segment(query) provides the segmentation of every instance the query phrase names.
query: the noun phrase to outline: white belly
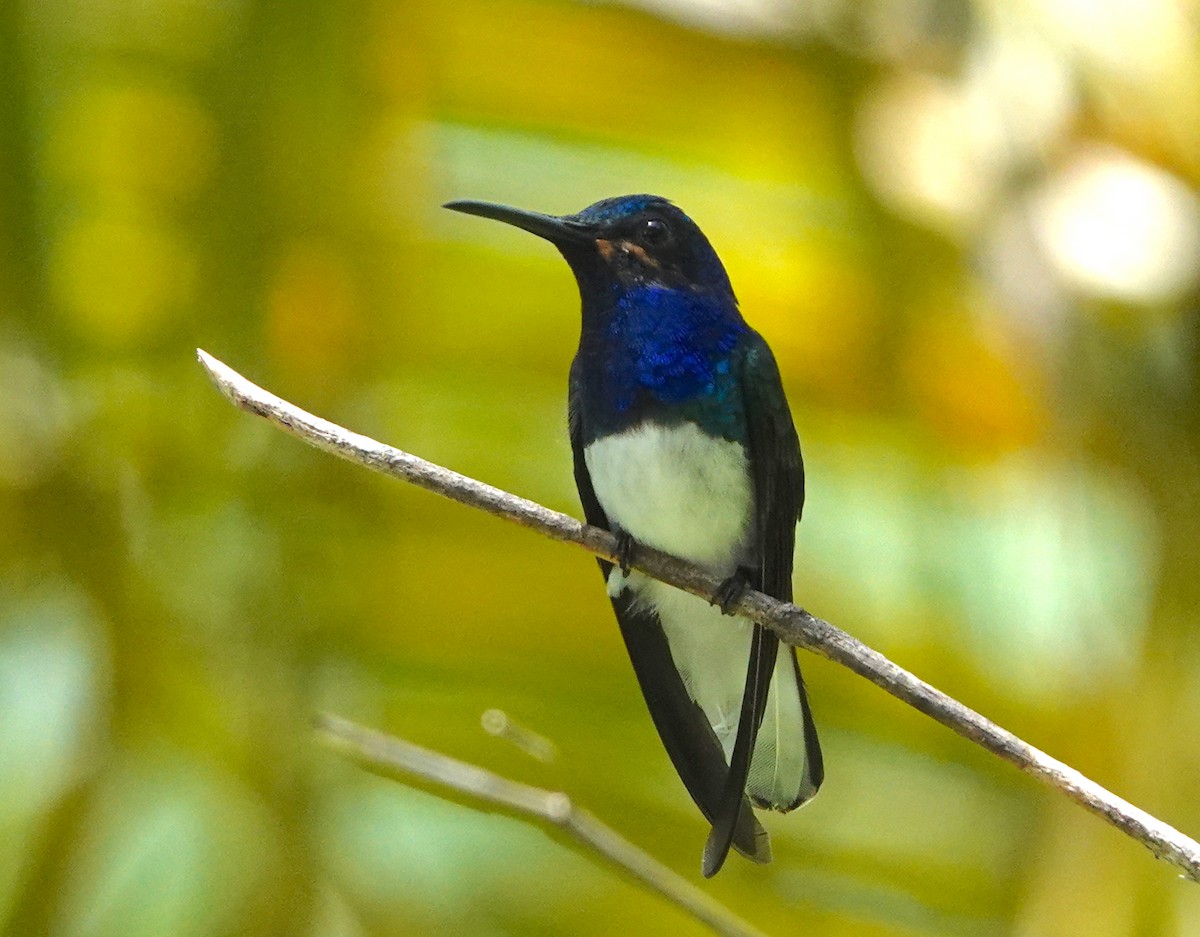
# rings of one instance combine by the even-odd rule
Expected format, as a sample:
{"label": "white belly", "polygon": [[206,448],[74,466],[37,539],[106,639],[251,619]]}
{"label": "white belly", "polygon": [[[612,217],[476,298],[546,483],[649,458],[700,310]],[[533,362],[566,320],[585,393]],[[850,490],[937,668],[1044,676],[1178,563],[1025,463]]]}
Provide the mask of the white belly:
{"label": "white belly", "polygon": [[710,437],[690,422],[667,427],[646,422],[628,432],[595,441],[585,449],[585,460],[597,498],[608,519],[638,541],[692,561],[719,575],[731,575],[745,552],[753,517],[753,493],[744,449],[739,443]]}

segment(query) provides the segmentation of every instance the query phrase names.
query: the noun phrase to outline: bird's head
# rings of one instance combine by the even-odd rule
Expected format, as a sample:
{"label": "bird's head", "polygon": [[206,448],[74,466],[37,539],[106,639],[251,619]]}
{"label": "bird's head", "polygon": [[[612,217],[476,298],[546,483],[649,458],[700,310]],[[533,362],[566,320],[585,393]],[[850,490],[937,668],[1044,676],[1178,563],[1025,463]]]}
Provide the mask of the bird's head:
{"label": "bird's head", "polygon": [[732,289],[723,266],[705,235],[687,215],[665,198],[649,195],[630,195],[602,200],[572,215],[556,216],[518,209],[499,204],[467,200],[448,202],[445,208],[506,222],[553,242],[570,265],[578,281],[584,302],[646,285],[710,294],[714,299],[734,301]]}

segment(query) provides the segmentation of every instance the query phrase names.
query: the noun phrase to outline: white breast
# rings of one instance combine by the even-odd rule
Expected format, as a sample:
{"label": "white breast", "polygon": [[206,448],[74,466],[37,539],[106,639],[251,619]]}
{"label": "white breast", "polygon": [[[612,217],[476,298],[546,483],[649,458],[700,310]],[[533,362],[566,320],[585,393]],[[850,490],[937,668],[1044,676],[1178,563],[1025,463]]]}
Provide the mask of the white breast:
{"label": "white breast", "polygon": [[753,494],[745,451],[739,443],[711,437],[691,422],[665,426],[647,422],[629,431],[595,441],[585,449],[585,460],[598,501],[609,519],[640,542],[695,562],[720,575],[731,575],[743,555],[752,528]]}

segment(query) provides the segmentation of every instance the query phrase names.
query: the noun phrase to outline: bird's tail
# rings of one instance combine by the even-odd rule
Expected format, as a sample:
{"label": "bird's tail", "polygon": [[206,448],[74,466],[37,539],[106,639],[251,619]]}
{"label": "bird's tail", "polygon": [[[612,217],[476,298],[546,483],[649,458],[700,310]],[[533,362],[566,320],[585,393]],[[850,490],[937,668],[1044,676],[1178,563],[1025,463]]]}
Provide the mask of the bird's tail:
{"label": "bird's tail", "polygon": [[746,792],[757,807],[786,812],[801,806],[815,795],[823,780],[823,760],[815,724],[810,711],[805,688],[794,649],[786,646],[780,648],[747,779]]}
{"label": "bird's tail", "polygon": [[778,638],[758,625],[753,628],[744,690],[735,742],[729,760],[729,768],[717,813],[702,857],[702,872],[705,877],[712,877],[721,868],[732,843],[740,807],[744,800],[751,759],[755,752],[756,735],[763,718],[779,645]]}
{"label": "bird's tail", "polygon": [[[639,683],[652,718],[669,756],[689,793],[710,823],[716,822],[727,775],[727,764],[722,745],[700,706],[690,697],[676,667],[658,615],[652,607],[637,601],[628,590],[611,599]],[[755,817],[748,798],[739,798],[732,828],[732,847],[751,861],[766,863],[772,859],[769,835]]]}

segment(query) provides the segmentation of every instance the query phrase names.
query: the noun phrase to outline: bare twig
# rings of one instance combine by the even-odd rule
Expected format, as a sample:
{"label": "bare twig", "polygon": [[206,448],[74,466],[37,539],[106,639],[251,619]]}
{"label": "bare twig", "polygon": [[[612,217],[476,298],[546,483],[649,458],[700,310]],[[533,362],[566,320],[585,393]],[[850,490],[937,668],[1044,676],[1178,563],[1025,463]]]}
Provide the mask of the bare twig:
{"label": "bare twig", "polygon": [[[1190,878],[1200,883],[1200,843],[1120,798],[1071,767],[1055,759],[923,681],[840,629],[800,608],[749,589],[735,611],[774,631],[782,640],[838,662],[903,701],[1050,786],[1146,846],[1156,856],[1177,866]],[[262,417],[311,444],[349,460],[538,531],[552,539],[572,543],[609,560],[615,559],[616,541],[610,533],[350,431],[312,415],[262,389],[201,350],[198,357],[219,389],[238,407]],[[717,578],[679,559],[648,548],[640,548],[632,565],[650,576],[699,596],[710,597],[719,585]]]}
{"label": "bare twig", "polygon": [[481,725],[489,735],[507,740],[529,756],[544,763],[552,762],[556,758],[557,750],[553,742],[519,723],[502,710],[495,708],[485,710],[481,717]]}
{"label": "bare twig", "polygon": [[362,726],[330,714],[320,714],[315,719],[319,737],[328,748],[348,757],[375,774],[406,781],[413,776],[463,793],[520,817],[531,818],[562,830],[694,917],[726,937],[765,937],[762,933],[682,877],[628,841],[585,810],[575,805],[566,794],[537,788],[504,778],[487,770]]}

